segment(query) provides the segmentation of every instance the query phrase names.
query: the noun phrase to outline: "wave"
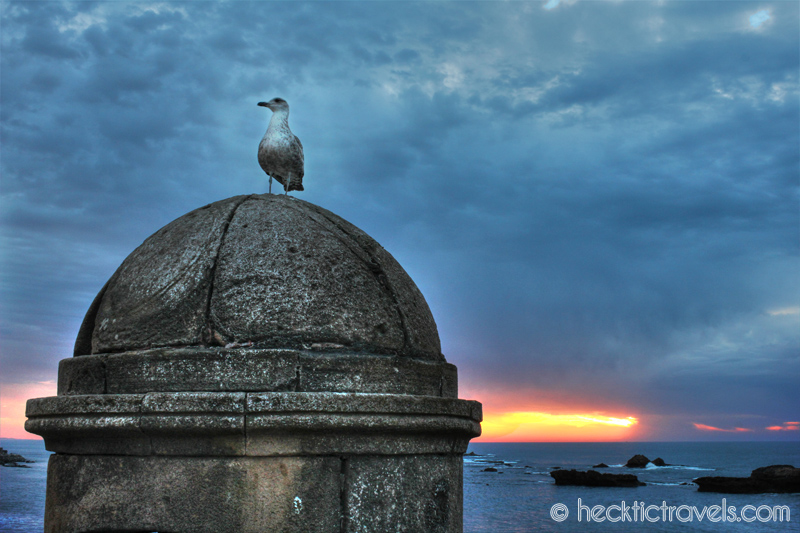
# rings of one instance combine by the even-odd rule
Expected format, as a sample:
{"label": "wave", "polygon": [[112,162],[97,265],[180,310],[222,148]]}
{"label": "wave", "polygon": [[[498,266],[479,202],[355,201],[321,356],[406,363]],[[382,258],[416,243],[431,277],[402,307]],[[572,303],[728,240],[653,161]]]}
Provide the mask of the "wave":
{"label": "wave", "polygon": [[650,463],[645,467],[645,470],[659,470],[668,469],[685,470],[708,471],[713,471],[717,469],[713,468],[708,468],[691,466],[681,465],[673,465],[657,466]]}
{"label": "wave", "polygon": [[675,465],[657,466],[652,463],[648,463],[643,469],[635,468],[628,468],[623,464],[615,464],[609,465],[609,468],[620,468],[634,473],[638,470],[663,470],[668,469],[685,470],[708,471],[713,471],[717,469],[713,468],[709,468],[692,466],[682,465]]}

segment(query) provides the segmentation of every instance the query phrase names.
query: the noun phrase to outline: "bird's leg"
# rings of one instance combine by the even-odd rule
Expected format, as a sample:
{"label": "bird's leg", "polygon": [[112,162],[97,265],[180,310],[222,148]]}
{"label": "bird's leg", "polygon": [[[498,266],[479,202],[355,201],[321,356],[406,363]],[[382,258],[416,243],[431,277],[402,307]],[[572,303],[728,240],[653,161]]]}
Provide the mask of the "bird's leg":
{"label": "bird's leg", "polygon": [[271,194],[272,177],[273,176],[269,176],[269,193]]}
{"label": "bird's leg", "polygon": [[288,176],[284,178],[286,182],[285,185],[285,195],[288,195],[288,193],[291,181],[291,175]]}

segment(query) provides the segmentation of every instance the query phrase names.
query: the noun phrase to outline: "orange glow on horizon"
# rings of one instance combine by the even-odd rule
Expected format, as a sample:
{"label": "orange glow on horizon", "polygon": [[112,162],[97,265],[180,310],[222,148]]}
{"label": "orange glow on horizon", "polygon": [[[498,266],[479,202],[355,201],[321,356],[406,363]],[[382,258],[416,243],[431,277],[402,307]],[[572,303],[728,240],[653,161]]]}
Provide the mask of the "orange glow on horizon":
{"label": "orange glow on horizon", "polygon": [[596,413],[580,414],[557,414],[527,411],[514,411],[516,412],[484,413],[481,438],[473,439],[480,442],[585,442],[614,441],[631,439],[635,432],[633,428],[639,423],[636,417],[610,417]]}
{"label": "orange glow on horizon", "polygon": [[55,396],[57,387],[54,381],[42,382],[10,384],[4,384],[0,389],[0,438],[29,439],[42,439],[37,435],[25,432],[24,425],[26,419],[25,410],[27,400],[33,398]]}
{"label": "orange glow on horizon", "polygon": [[748,428],[736,427],[733,429],[725,429],[698,423],[693,423],[696,429],[703,431],[728,432],[732,433],[741,432],[751,432],[754,430]]}
{"label": "orange glow on horizon", "polygon": [[800,431],[800,422],[794,421],[786,422],[782,425],[766,427],[767,430],[772,431]]}

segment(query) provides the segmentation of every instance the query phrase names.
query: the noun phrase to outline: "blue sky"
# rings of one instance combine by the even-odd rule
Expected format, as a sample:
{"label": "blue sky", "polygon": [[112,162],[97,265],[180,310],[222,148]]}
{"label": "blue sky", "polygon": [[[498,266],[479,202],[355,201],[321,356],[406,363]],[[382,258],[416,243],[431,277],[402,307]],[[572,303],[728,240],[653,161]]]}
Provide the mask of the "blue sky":
{"label": "blue sky", "polygon": [[[800,438],[800,431],[765,431],[800,418],[800,148],[798,3],[730,1],[548,1],[534,2],[160,2],[2,2],[0,213],[0,369],[5,389],[55,380],[58,360],[69,357],[80,322],[93,297],[125,257],[150,234],[189,210],[233,195],[266,192],[267,182],[255,154],[271,113],[255,103],[281,95],[291,106],[290,124],[305,146],[305,192],[293,194],[333,211],[365,230],[398,259],[423,291],[438,323],[444,355],[460,369],[462,397],[479,398],[489,411],[597,412],[640,419],[642,439]],[[741,427],[749,432],[699,430],[695,424],[729,430]]]}

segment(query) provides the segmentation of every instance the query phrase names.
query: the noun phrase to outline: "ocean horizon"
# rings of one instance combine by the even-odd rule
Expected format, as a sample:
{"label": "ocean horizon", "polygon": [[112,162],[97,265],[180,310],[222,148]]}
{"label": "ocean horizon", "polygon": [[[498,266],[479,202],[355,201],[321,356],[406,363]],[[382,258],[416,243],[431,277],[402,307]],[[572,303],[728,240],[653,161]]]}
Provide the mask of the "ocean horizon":
{"label": "ocean horizon", "polygon": [[[524,533],[534,531],[620,531],[638,528],[649,531],[678,532],[732,532],[800,531],[800,494],[732,494],[700,493],[691,480],[704,476],[748,476],[755,468],[776,464],[800,465],[800,447],[797,442],[614,442],[580,443],[471,443],[464,459],[464,533]],[[0,533],[30,533],[43,531],[47,460],[49,455],[42,440],[0,439],[0,447],[35,461],[29,468],[0,468]],[[603,473],[634,473],[646,486],[630,488],[556,486],[549,472],[557,468],[587,470],[602,462],[610,466]],[[623,466],[635,454],[663,458],[669,466],[633,469]],[[727,508],[731,519],[712,521],[708,510],[715,506]],[[630,510],[625,517],[617,508],[657,506],[646,517]],[[593,520],[590,509],[599,506],[606,508],[616,506],[608,519],[601,513]],[[766,511],[777,507],[789,509],[779,522]],[[743,521],[739,513],[744,506],[753,506],[761,515],[745,514]],[[683,509],[668,517],[662,507]]]}

